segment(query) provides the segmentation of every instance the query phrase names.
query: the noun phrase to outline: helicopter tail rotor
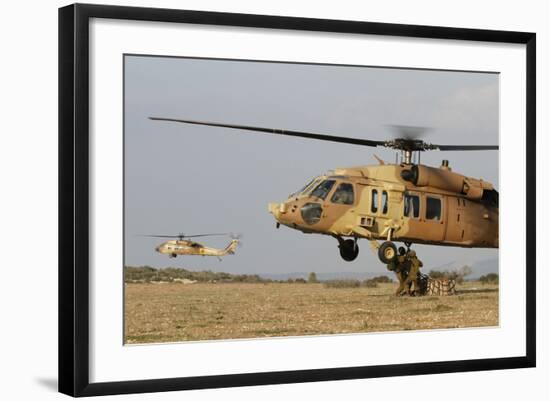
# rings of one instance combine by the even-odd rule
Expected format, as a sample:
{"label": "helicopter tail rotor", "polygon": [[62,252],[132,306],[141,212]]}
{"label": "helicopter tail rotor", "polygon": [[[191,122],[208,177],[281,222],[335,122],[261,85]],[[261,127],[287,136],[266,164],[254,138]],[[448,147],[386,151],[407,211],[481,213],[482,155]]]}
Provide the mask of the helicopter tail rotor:
{"label": "helicopter tail rotor", "polygon": [[239,248],[243,246],[243,242],[242,241],[243,237],[244,237],[242,233],[230,233],[229,235],[232,240],[238,240],[237,245]]}

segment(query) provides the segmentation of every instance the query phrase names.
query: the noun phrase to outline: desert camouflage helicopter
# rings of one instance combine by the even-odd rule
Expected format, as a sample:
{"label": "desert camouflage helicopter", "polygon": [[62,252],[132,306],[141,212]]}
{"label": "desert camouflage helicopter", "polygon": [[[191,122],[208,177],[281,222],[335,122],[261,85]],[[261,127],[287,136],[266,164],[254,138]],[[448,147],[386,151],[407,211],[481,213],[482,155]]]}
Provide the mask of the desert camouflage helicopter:
{"label": "desert camouflage helicopter", "polygon": [[[160,253],[168,255],[171,259],[181,255],[217,256],[220,261],[222,256],[230,255],[234,254],[240,239],[236,236],[230,234],[224,233],[199,234],[195,235],[185,235],[181,233],[177,235],[145,235],[149,237],[162,238],[178,238],[175,240],[171,240],[164,242],[156,247],[155,250]],[[230,235],[232,239],[228,246],[224,249],[219,249],[211,247],[208,247],[194,241],[185,239],[186,238],[191,238],[211,236],[220,236],[222,235]]]}
{"label": "desert camouflage helicopter", "polygon": [[413,244],[429,244],[434,245],[479,248],[499,248],[499,194],[492,184],[484,180],[468,177],[452,171],[447,160],[443,160],[440,167],[432,167],[420,164],[420,153],[428,150],[453,151],[499,150],[497,145],[442,145],[430,144],[407,134],[400,138],[384,141],[380,141],[277,129],[167,118],[151,117],[149,119],[227,128],[373,147],[385,147],[397,150],[401,155],[401,161],[391,165],[377,158],[380,164],[336,169],[331,173],[316,177],[300,190],[292,194],[283,202],[269,204],[268,209],[276,220],[277,228],[282,225],[307,233],[331,235],[337,240],[341,257],[347,261],[354,261],[359,254],[358,239],[368,239],[377,251],[381,262],[390,263],[397,257],[396,241],[404,242],[408,249]]}

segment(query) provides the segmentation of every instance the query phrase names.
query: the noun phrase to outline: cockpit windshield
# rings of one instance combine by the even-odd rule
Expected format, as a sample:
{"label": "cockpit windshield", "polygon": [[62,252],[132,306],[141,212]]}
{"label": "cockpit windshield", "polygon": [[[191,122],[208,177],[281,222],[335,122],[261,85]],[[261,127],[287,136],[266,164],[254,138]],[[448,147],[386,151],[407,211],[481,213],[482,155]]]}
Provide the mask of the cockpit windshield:
{"label": "cockpit windshield", "polygon": [[334,184],[335,184],[335,180],[324,180],[319,184],[317,185],[313,191],[312,191],[310,196],[319,198],[323,200],[324,200],[331,190]]}
{"label": "cockpit windshield", "polygon": [[289,196],[290,198],[299,196],[300,195],[306,195],[310,192],[321,179],[317,177],[308,182],[307,184],[298,191],[297,191]]}

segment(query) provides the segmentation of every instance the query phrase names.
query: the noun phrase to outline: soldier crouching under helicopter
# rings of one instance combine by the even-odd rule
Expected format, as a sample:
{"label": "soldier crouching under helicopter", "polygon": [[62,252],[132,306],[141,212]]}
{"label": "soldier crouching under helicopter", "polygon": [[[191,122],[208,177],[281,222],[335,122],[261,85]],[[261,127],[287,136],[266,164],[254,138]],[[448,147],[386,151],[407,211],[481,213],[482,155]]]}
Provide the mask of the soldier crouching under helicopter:
{"label": "soldier crouching under helicopter", "polygon": [[408,268],[409,264],[406,257],[406,252],[404,247],[399,247],[398,254],[391,262],[387,264],[387,270],[394,272],[399,282],[399,286],[395,294],[397,296],[402,295],[405,289],[404,282],[409,273]]}
{"label": "soldier crouching under helicopter", "polygon": [[427,284],[427,276],[419,272],[423,265],[416,255],[416,251],[410,250],[406,251],[404,247],[400,247],[398,254],[393,261],[387,265],[388,270],[393,271],[396,275],[399,282],[399,286],[395,294],[397,296],[401,296],[407,294],[411,296],[420,295],[425,295]]}

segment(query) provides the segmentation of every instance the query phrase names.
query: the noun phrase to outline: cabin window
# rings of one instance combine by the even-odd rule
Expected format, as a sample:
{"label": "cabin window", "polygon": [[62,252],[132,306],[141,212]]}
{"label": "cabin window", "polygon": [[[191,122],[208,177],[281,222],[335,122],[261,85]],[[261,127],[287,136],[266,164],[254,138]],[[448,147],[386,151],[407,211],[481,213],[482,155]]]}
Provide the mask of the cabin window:
{"label": "cabin window", "polygon": [[441,199],[439,198],[427,197],[426,200],[426,219],[429,220],[440,220],[441,218]]}
{"label": "cabin window", "polygon": [[341,183],[337,188],[332,197],[331,202],[338,204],[352,205],[354,202],[354,194],[353,185],[349,183]]}
{"label": "cabin window", "polygon": [[407,217],[419,218],[420,204],[419,197],[416,195],[405,194],[404,199],[404,216]]}
{"label": "cabin window", "polygon": [[378,191],[377,189],[373,189],[371,193],[371,212],[373,213],[377,213],[378,209]]}
{"label": "cabin window", "polygon": [[387,214],[388,210],[388,195],[387,191],[382,191],[382,199],[381,197],[382,203],[382,214]]}
{"label": "cabin window", "polygon": [[324,180],[312,191],[311,196],[314,197],[321,198],[319,199],[325,200],[326,197],[331,190],[335,182],[335,180]]}

